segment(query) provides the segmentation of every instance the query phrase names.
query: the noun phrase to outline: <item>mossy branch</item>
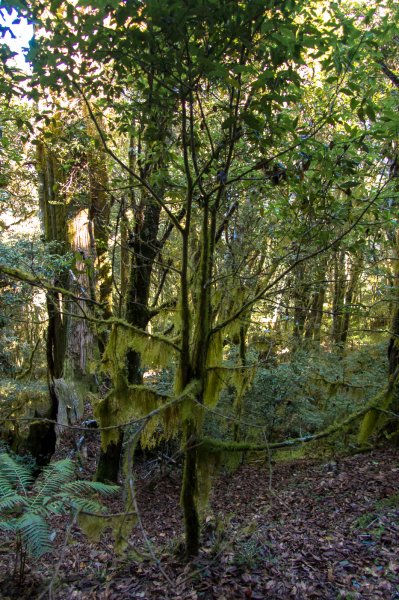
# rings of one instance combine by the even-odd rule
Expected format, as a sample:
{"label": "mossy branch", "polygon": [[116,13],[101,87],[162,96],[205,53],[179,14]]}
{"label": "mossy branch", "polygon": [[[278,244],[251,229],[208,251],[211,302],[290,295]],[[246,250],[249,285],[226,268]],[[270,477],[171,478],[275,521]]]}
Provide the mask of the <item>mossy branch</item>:
{"label": "mossy branch", "polygon": [[122,423],[95,428],[81,425],[77,425],[61,424],[54,420],[47,418],[28,417],[12,418],[8,417],[0,420],[0,424],[6,422],[18,423],[21,422],[28,422],[32,424],[41,423],[55,424],[62,428],[80,431],[97,432],[123,429],[139,423],[145,422],[160,413],[189,398],[195,399],[195,394],[200,389],[199,380],[192,380],[178,396],[174,397],[158,394],[158,396],[166,399],[170,397],[170,400],[161,406],[156,408],[144,416],[127,421]]}
{"label": "mossy branch", "polygon": [[40,336],[37,340],[35,345],[30,355],[29,361],[28,363],[28,367],[21,372],[16,375],[16,380],[21,380],[27,376],[32,372],[34,359],[35,354],[40,344],[41,340]]}
{"label": "mossy branch", "polygon": [[147,332],[140,328],[134,326],[122,319],[118,318],[112,318],[107,320],[94,319],[94,320],[103,324],[108,324],[112,325],[116,327],[122,327],[131,331],[136,335],[149,340],[153,340],[167,345],[171,348],[173,348],[176,352],[180,353],[181,351],[180,347],[174,342],[169,338],[163,335],[159,334],[151,334]]}
{"label": "mossy branch", "polygon": [[50,292],[57,293],[75,300],[87,302],[92,304],[101,305],[97,302],[89,297],[83,297],[77,296],[71,291],[61,287],[52,285],[52,284],[36,276],[16,268],[12,268],[0,263],[0,274],[3,274],[13,279],[26,283],[30,285]]}
{"label": "mossy branch", "polygon": [[[203,437],[199,445],[203,449],[211,453],[228,452],[258,452],[289,447],[326,438],[340,431],[358,419],[364,416],[371,411],[375,411],[383,413],[388,411],[375,406],[368,406],[352,414],[342,421],[318,433],[303,436],[272,443],[262,443],[258,444],[254,443],[227,441],[223,441],[208,437]],[[389,413],[394,417],[399,419],[399,414]]]}
{"label": "mossy branch", "polygon": [[[48,282],[19,269],[13,268],[0,264],[0,273],[17,280],[50,292],[57,293],[80,302],[82,301],[101,306],[101,304],[87,297],[81,297],[76,295],[71,291],[61,287],[52,285]],[[82,317],[86,320],[99,325],[113,326],[113,325],[125,328],[144,338],[151,339],[167,344],[176,351],[180,352],[180,347],[167,337],[155,334],[151,334],[130,324],[125,320],[118,318],[101,319],[91,315],[86,315]],[[74,318],[79,318],[76,314]]]}
{"label": "mossy branch", "polygon": [[359,443],[365,443],[372,434],[378,430],[382,430],[389,420],[388,417],[393,418],[399,418],[395,413],[389,410],[390,407],[398,395],[399,375],[399,366],[390,377],[386,388],[373,400],[371,408],[365,416],[360,426],[358,438]]}

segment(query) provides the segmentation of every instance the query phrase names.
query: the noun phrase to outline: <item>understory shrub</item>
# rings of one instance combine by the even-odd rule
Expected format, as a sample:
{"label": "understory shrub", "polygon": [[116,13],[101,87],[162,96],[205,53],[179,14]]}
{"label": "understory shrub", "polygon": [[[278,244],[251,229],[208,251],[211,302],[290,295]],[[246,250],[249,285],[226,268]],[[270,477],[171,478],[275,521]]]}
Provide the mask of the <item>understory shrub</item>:
{"label": "understory shrub", "polygon": [[119,490],[118,486],[105,485],[101,483],[75,479],[75,465],[70,459],[60,460],[51,464],[43,470],[38,479],[34,480],[32,465],[22,463],[4,449],[0,449],[0,530],[11,536],[15,544],[15,569],[21,583],[24,577],[26,556],[36,559],[52,550],[52,544],[56,536],[56,531],[51,531],[50,520],[51,515],[67,515],[74,520],[79,512],[103,513],[105,509],[98,496],[108,496]]}

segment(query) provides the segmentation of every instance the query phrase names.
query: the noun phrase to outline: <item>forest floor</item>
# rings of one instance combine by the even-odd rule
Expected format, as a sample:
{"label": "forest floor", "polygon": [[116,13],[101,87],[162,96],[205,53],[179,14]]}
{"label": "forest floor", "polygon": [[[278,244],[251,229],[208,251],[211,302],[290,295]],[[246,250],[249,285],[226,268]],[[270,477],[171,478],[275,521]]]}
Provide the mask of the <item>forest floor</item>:
{"label": "forest floor", "polygon": [[[137,469],[138,500],[144,530],[161,564],[161,568],[147,557],[141,560],[131,552],[120,556],[115,555],[110,534],[104,534],[99,542],[91,542],[75,525],[71,530],[68,545],[64,543],[67,521],[58,517],[54,525],[58,532],[53,555],[46,555],[34,564],[29,563],[24,584],[20,588],[12,575],[13,559],[7,542],[0,547],[0,597],[4,600],[8,598],[30,598],[122,600],[141,598],[152,600],[309,599],[399,599],[399,457],[397,449],[385,448],[327,463],[306,459],[274,464],[271,481],[268,464],[243,465],[232,473],[222,473],[215,481],[211,503],[207,515],[201,554],[191,565],[185,565],[181,557],[182,517],[179,502],[180,468],[176,467],[164,473],[149,468],[156,463],[143,462]],[[149,556],[140,528],[136,527],[131,537],[132,546],[145,555]],[[88,477],[93,467],[97,434],[92,433],[93,441],[89,444],[84,476]],[[58,451],[59,458],[68,454],[67,440]],[[121,510],[121,500],[117,499],[109,506],[113,511]]]}

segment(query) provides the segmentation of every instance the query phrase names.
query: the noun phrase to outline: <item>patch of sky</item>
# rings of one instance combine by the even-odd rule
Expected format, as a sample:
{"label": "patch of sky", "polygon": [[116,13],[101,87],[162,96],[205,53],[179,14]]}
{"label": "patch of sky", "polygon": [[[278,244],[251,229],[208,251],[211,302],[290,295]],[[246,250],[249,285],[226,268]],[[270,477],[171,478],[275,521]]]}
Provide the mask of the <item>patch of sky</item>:
{"label": "patch of sky", "polygon": [[16,66],[25,71],[29,70],[29,65],[24,58],[29,47],[29,42],[33,36],[33,25],[28,23],[26,19],[17,17],[18,15],[15,10],[11,10],[11,15],[5,8],[0,8],[0,25],[4,28],[8,28],[0,42],[8,45],[12,52],[16,52],[16,56],[12,59]]}

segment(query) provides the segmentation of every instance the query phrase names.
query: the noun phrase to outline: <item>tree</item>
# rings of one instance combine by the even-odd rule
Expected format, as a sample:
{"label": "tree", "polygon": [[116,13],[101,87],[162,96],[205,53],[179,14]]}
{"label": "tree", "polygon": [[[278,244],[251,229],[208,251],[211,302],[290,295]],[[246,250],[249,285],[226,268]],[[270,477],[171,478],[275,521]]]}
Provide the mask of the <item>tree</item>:
{"label": "tree", "polygon": [[[78,97],[85,105],[103,152],[112,160],[129,192],[133,216],[131,245],[132,255],[130,280],[126,290],[126,318],[99,318],[94,314],[90,319],[111,329],[103,354],[103,367],[113,386],[96,408],[102,432],[103,465],[119,455],[122,425],[133,418],[143,419],[142,443],[150,442],[159,427],[164,437],[181,436],[185,459],[182,492],[188,557],[198,553],[201,503],[210,466],[221,452],[203,441],[203,416],[218,403],[222,388],[233,383],[237,389],[237,409],[247,381],[246,338],[254,307],[265,306],[269,299],[282,294],[281,288],[294,276],[300,304],[298,335],[303,336],[309,311],[323,310],[323,295],[310,305],[310,290],[301,284],[310,261],[322,261],[323,253],[336,252],[373,206],[378,206],[386,181],[375,179],[376,162],[369,164],[364,142],[374,109],[354,79],[358,61],[364,56],[366,42],[353,17],[342,12],[339,7],[310,2],[254,2],[237,5],[227,1],[177,3],[151,1],[129,5],[95,2],[84,8],[59,0],[45,8],[35,1],[27,4],[38,24],[38,38],[31,55],[36,70],[32,82]],[[175,361],[174,392],[166,397],[141,380],[141,367],[162,368]],[[232,370],[222,361],[225,343],[239,343],[240,359]],[[243,236],[244,223],[259,222],[258,236],[254,231],[255,253]],[[355,123],[345,125],[348,108],[362,110]],[[309,102],[309,89],[319,80],[317,100]],[[111,112],[113,124],[105,128],[102,120]],[[46,39],[40,38],[40,25],[46,28]],[[157,299],[149,311],[150,293]],[[105,469],[99,476],[116,475]],[[351,178],[361,172],[363,181]]]}

